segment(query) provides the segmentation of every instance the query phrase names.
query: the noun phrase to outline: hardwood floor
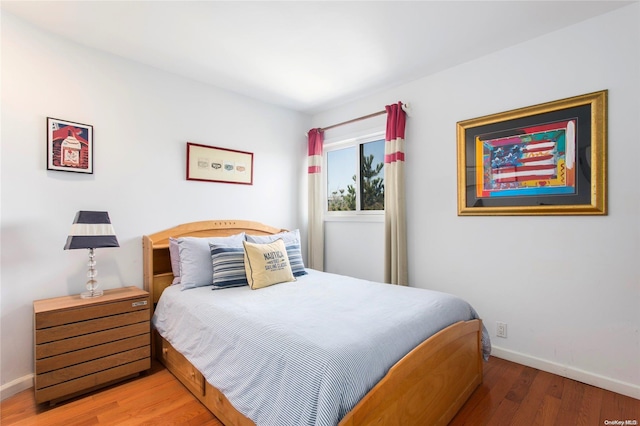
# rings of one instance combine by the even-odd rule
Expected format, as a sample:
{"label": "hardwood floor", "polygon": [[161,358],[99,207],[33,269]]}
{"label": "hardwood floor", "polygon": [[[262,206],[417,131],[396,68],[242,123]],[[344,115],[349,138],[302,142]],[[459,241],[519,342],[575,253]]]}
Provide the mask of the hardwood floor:
{"label": "hardwood floor", "polygon": [[[452,421],[449,426],[514,425],[518,426],[535,425],[580,425],[593,426],[611,424],[604,421],[622,421],[621,425],[638,425],[640,421],[640,400],[621,395],[528,367],[493,357],[485,365],[483,384],[478,388]],[[35,403],[32,389],[24,391],[2,402],[0,406],[0,422],[1,426],[18,425],[57,425],[64,426],[87,425],[192,425],[221,426],[220,422],[203,406],[160,364],[154,362],[151,370],[139,377],[53,406]]]}
{"label": "hardwood floor", "polygon": [[626,425],[640,424],[640,400],[622,395],[498,358],[492,357],[485,363],[483,383],[473,394],[451,422],[449,426],[511,425],[524,426],[532,425],[575,426],[594,426],[612,424],[604,421],[632,421]]}
{"label": "hardwood floor", "polygon": [[35,403],[33,389],[26,390],[2,402],[0,408],[0,425],[44,425],[48,426],[105,425],[164,425],[223,426],[168,370],[154,360],[151,369],[138,377],[52,406]]}

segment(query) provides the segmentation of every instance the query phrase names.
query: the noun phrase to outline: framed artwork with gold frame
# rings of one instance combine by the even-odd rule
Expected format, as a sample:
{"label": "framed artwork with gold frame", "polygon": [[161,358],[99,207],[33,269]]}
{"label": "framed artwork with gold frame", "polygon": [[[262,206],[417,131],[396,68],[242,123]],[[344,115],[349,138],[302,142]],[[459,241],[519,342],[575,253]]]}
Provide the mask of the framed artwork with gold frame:
{"label": "framed artwork with gold frame", "polygon": [[605,90],[463,121],[457,122],[458,216],[480,215],[607,215],[607,98],[609,93]]}

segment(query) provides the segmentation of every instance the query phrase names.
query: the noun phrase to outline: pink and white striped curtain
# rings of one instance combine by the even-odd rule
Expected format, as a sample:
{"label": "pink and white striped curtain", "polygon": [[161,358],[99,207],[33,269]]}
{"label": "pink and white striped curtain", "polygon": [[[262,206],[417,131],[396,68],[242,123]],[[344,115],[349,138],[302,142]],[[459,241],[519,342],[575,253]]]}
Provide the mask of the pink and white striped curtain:
{"label": "pink and white striped curtain", "polygon": [[324,236],[323,213],[324,209],[322,197],[323,191],[321,170],[322,166],[323,144],[323,132],[319,129],[311,129],[308,134],[308,221],[308,268],[324,271]]}
{"label": "pink and white striped curtain", "polygon": [[406,222],[406,205],[404,169],[404,162],[405,158],[404,147],[406,114],[402,107],[402,102],[386,106],[387,116],[387,123],[385,141],[385,191],[384,195],[385,203],[385,282],[400,285],[408,285],[407,239]]}

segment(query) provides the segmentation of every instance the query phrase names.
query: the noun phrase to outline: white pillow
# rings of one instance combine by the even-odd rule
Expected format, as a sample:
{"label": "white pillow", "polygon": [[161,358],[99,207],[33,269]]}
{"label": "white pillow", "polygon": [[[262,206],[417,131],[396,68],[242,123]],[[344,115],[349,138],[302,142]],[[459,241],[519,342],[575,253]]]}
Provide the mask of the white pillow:
{"label": "white pillow", "polygon": [[177,240],[173,238],[169,238],[169,248],[171,264],[172,272],[174,276],[173,281],[171,285],[180,284],[180,264],[179,249]]}
{"label": "white pillow", "polygon": [[210,248],[209,244],[219,244],[229,246],[242,247],[245,236],[244,232],[227,237],[210,237],[206,238],[194,237],[182,237],[177,239],[178,243],[180,259],[180,278],[182,290],[213,284],[213,268]]}

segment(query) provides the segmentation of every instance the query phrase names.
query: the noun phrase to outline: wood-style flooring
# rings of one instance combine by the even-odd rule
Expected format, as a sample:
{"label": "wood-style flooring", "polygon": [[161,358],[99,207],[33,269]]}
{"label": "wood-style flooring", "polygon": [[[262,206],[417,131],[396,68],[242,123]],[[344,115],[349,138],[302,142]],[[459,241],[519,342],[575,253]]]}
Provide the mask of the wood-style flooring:
{"label": "wood-style flooring", "polygon": [[[477,389],[450,424],[450,426],[514,425],[593,426],[615,425],[614,421],[620,421],[621,426],[640,425],[640,400],[621,395],[572,380],[497,358],[493,357],[485,364],[483,384]],[[154,361],[152,369],[137,378],[52,406],[45,404],[35,404],[32,389],[24,391],[2,402],[0,406],[0,422],[1,426],[18,425],[58,425],[62,426],[93,425],[167,425],[221,426],[220,422],[203,406],[160,364]]]}

